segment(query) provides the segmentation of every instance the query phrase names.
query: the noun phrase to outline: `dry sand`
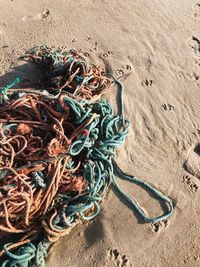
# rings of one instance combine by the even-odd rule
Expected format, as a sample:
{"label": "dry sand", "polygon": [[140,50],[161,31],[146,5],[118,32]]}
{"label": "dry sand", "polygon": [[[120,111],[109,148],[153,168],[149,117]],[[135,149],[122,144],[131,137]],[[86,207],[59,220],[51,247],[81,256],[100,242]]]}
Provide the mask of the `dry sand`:
{"label": "dry sand", "polygon": [[[131,210],[127,208],[111,190],[102,205],[102,210],[99,216],[90,225],[80,225],[67,236],[63,238],[55,245],[48,262],[47,267],[64,266],[72,267],[133,266],[137,267],[200,266],[200,222],[199,217],[200,203],[200,159],[198,146],[200,139],[200,4],[192,0],[128,0],[121,1],[111,0],[59,0],[55,1],[49,0],[0,0],[0,63],[1,85],[6,84],[17,74],[26,76],[23,67],[16,67],[16,58],[32,46],[44,43],[51,45],[81,48],[89,53],[90,58],[97,63],[105,64],[106,68],[118,76],[124,73],[132,72],[124,82],[125,86],[124,99],[126,116],[132,123],[132,127],[125,145],[119,150],[117,160],[125,171],[140,177],[155,185],[163,192],[174,199],[176,206],[173,216],[168,220],[159,224],[143,224]],[[159,215],[162,211],[160,205],[141,189],[124,182],[121,186],[134,196],[151,215]],[[116,87],[107,96],[112,104],[116,106]],[[10,69],[10,74],[4,74]],[[15,69],[11,70],[14,65]]]}

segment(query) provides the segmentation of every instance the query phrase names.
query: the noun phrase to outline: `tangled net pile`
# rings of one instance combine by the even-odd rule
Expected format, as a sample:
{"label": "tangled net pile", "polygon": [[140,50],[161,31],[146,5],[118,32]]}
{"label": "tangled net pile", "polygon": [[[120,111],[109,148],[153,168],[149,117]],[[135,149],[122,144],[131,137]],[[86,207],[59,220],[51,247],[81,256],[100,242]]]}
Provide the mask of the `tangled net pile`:
{"label": "tangled net pile", "polygon": [[[171,215],[173,208],[171,200],[147,183],[135,177],[128,176],[121,171],[114,161],[115,151],[118,146],[122,145],[128,133],[129,123],[121,116],[114,115],[111,106],[104,100],[92,101],[107,91],[113,82],[107,77],[103,68],[93,65],[89,66],[85,59],[75,51],[64,52],[60,51],[53,51],[45,46],[32,49],[26,56],[40,67],[41,73],[39,81],[46,90],[26,89],[16,90],[11,88],[19,79],[1,90],[0,121],[0,229],[7,237],[11,236],[13,242],[4,244],[0,254],[2,267],[13,266],[17,267],[38,266],[45,266],[45,260],[49,246],[63,236],[80,221],[86,221],[95,217],[101,209],[99,205],[112,182],[125,198],[147,222],[154,222],[162,220]],[[134,200],[121,191],[114,177],[114,172],[120,177],[146,187],[168,205],[168,213],[156,218],[149,218]]]}
{"label": "tangled net pile", "polygon": [[64,94],[74,98],[77,100],[90,100],[95,101],[110,88],[112,82],[105,74],[105,69],[101,66],[97,66],[92,64],[88,64],[86,60],[81,54],[74,50],[67,51],[57,50],[53,50],[45,45],[41,45],[43,46],[33,48],[24,56],[22,58],[31,62],[37,65],[40,69],[40,74],[38,82],[51,96],[59,96],[60,94]]}

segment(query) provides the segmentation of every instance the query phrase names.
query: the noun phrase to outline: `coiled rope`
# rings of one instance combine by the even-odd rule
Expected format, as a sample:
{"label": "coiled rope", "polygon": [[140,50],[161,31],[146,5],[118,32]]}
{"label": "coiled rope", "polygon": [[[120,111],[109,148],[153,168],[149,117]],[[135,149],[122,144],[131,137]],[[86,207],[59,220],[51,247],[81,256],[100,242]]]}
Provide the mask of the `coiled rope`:
{"label": "coiled rope", "polygon": [[[114,115],[111,107],[105,100],[93,101],[104,93],[114,83],[106,76],[103,68],[88,65],[83,57],[73,50],[67,52],[53,51],[45,46],[33,48],[27,55],[30,60],[41,66],[41,79],[45,85],[45,90],[31,89],[12,89],[11,87],[20,81],[19,77],[11,84],[0,90],[2,96],[2,103],[0,107],[0,230],[8,237],[14,235],[14,242],[4,244],[0,254],[2,267],[12,266],[23,267],[34,265],[44,267],[49,246],[63,236],[80,221],[87,221],[92,219],[100,212],[100,204],[112,182],[121,195],[138,214],[147,222],[158,222],[170,216],[173,211],[172,201],[151,185],[138,178],[123,173],[114,160],[117,147],[123,144],[128,133],[129,123],[122,115]],[[135,200],[122,191],[115,179],[115,175],[130,182],[143,186],[166,204],[168,210],[164,215],[151,219],[138,204]]]}

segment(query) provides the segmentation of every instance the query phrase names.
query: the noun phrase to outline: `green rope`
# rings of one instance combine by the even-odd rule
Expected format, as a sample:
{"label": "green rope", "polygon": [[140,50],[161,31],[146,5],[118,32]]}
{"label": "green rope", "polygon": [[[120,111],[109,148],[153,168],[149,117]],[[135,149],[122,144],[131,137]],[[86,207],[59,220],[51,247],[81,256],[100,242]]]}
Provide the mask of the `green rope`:
{"label": "green rope", "polygon": [[112,77],[115,83],[115,85],[116,83],[120,91],[120,110],[122,111],[120,111],[123,121],[123,127],[125,122],[124,121],[125,116],[124,115],[124,106],[123,102],[124,104],[123,98],[124,86],[122,82],[120,80],[116,79],[114,75],[110,73],[107,73],[107,75]]}
{"label": "green rope", "polygon": [[9,98],[7,94],[6,93],[8,90],[20,82],[22,80],[18,77],[16,77],[16,78],[13,82],[1,89],[0,90],[0,104],[1,104],[5,103],[9,101]]}
{"label": "green rope", "polygon": [[6,91],[14,86],[20,82],[22,80],[18,77],[16,77],[16,79],[11,83],[0,90],[0,94],[5,94]]}
{"label": "green rope", "polygon": [[9,258],[9,259],[0,264],[1,267],[28,267],[34,265],[37,267],[45,267],[45,257],[46,259],[48,253],[47,252],[50,245],[50,243],[44,239],[44,240],[39,243],[38,244],[36,249],[36,247],[33,243],[29,243],[19,248],[17,252],[14,254],[7,250],[7,246],[11,243],[6,244],[3,248],[6,254]]}
{"label": "green rope", "polygon": [[138,214],[145,222],[152,223],[156,223],[164,220],[171,216],[173,212],[173,204],[172,200],[166,197],[158,190],[148,183],[134,176],[128,175],[123,172],[119,167],[115,161],[114,159],[113,161],[113,168],[114,174],[120,178],[136,184],[148,190],[158,199],[165,203],[168,209],[168,211],[164,214],[163,215],[158,217],[152,218],[146,215],[145,213],[135,200],[128,195],[127,193],[123,192],[119,185],[114,177],[113,176],[113,181],[112,181],[115,187],[122,197],[130,204],[131,208],[135,210]]}

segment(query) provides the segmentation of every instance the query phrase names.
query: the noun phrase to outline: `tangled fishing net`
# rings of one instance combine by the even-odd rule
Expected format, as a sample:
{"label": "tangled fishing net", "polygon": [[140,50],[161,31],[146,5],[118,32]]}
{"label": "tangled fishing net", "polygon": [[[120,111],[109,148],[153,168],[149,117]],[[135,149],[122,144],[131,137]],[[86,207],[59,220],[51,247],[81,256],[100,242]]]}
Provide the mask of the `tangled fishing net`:
{"label": "tangled fishing net", "polygon": [[111,87],[112,81],[105,74],[105,69],[101,66],[97,66],[92,64],[88,64],[86,60],[81,54],[74,50],[66,51],[58,50],[53,50],[45,45],[33,48],[22,57],[25,60],[27,60],[35,64],[40,70],[40,74],[38,80],[38,82],[42,88],[44,88],[50,94],[55,96],[59,96],[60,94],[64,94],[74,98],[77,100],[90,100],[95,101]]}
{"label": "tangled fishing net", "polygon": [[[25,58],[37,65],[40,70],[39,83],[42,89],[11,89],[19,81],[19,77],[11,84],[0,90],[1,97],[0,112],[0,229],[4,240],[12,239],[10,243],[4,241],[0,254],[0,266],[4,267],[11,266],[16,267],[39,266],[45,266],[45,259],[50,245],[64,235],[79,222],[93,219],[100,211],[100,204],[111,183],[142,217],[146,222],[154,222],[162,220],[170,216],[173,209],[172,202],[156,189],[147,183],[135,177],[128,176],[121,171],[114,160],[116,148],[122,145],[128,133],[129,123],[122,116],[114,115],[111,106],[104,100],[96,100],[109,89],[113,82],[106,74],[102,67],[91,65],[76,51],[72,50],[68,52],[54,51],[44,45],[33,49],[26,54]],[[153,193],[158,198],[166,203],[169,211],[165,214],[156,218],[149,218],[133,199],[122,191],[114,178],[114,173],[122,178],[145,187]]]}

